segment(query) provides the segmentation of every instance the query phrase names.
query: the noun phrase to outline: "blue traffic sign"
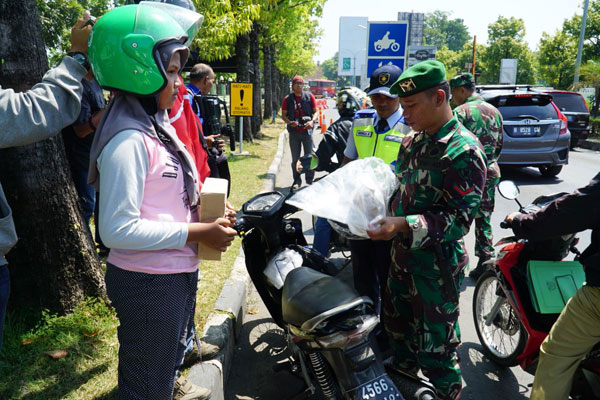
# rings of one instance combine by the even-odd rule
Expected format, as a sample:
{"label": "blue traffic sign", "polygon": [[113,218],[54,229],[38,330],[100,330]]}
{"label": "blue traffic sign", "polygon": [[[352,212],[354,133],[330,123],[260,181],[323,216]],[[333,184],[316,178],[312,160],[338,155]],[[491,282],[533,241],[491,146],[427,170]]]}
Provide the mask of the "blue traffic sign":
{"label": "blue traffic sign", "polygon": [[368,31],[367,70],[367,74],[369,77],[383,59],[389,61],[383,61],[383,66],[390,61],[395,65],[397,65],[404,70],[404,61],[406,56],[408,24],[407,22],[393,21],[389,22],[369,22]]}
{"label": "blue traffic sign", "polygon": [[368,58],[367,67],[368,74],[369,76],[378,68],[385,65],[395,65],[399,67],[402,72],[404,69],[405,58],[392,58],[394,59],[386,58]]}

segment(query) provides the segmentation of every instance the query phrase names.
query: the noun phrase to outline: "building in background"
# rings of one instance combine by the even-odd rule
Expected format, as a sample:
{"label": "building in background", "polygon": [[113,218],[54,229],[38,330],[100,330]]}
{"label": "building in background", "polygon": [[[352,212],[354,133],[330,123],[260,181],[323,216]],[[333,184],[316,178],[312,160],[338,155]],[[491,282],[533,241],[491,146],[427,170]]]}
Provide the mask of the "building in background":
{"label": "building in background", "polygon": [[368,17],[340,17],[339,30],[338,70],[338,76],[350,76],[353,86],[357,86],[363,88],[368,85],[368,81],[364,79],[366,72],[366,54]]}

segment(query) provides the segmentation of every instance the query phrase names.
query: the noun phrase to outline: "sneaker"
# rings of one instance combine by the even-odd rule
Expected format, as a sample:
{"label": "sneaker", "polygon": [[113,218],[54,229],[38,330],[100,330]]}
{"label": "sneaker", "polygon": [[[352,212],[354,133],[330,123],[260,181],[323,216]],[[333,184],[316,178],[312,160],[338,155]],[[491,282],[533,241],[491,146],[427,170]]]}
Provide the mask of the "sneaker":
{"label": "sneaker", "polygon": [[480,258],[475,269],[471,271],[470,270],[469,277],[474,280],[477,281],[482,274],[486,272],[488,268],[487,265],[483,265],[488,261],[488,259]]}
{"label": "sneaker", "polygon": [[296,183],[292,185],[292,189],[295,190],[296,190],[300,189],[302,184],[300,183]]}
{"label": "sneaker", "polygon": [[173,394],[173,400],[206,400],[210,399],[211,395],[210,389],[201,387],[193,384],[181,375],[176,381],[174,385]]}
{"label": "sneaker", "polygon": [[185,355],[182,363],[181,368],[184,369],[188,368],[202,361],[203,360],[207,360],[212,358],[218,354],[220,350],[218,346],[205,342],[201,340],[200,342],[201,352],[199,353],[196,345],[195,344],[192,350]]}
{"label": "sneaker", "polygon": [[200,341],[201,353],[202,359],[210,359],[217,355],[220,351],[220,347],[206,342],[201,340]]}

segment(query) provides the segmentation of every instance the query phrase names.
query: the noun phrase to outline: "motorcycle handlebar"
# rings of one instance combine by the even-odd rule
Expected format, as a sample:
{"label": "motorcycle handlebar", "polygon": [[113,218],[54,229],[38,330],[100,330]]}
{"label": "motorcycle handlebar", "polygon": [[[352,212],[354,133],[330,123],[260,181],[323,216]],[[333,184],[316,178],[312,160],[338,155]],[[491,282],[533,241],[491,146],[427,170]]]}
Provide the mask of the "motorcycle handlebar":
{"label": "motorcycle handlebar", "polygon": [[500,223],[500,227],[504,229],[508,229],[512,227],[511,226],[507,221],[503,221]]}

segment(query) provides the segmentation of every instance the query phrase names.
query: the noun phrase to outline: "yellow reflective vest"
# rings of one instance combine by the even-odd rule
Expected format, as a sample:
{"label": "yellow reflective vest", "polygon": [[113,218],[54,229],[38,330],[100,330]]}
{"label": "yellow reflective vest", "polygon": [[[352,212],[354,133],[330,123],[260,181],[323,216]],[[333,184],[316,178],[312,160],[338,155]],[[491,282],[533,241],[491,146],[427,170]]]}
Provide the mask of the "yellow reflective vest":
{"label": "yellow reflective vest", "polygon": [[378,157],[385,161],[388,165],[396,161],[401,143],[404,136],[410,131],[410,127],[404,124],[404,119],[402,118],[389,130],[383,133],[377,134],[373,123],[376,115],[374,110],[364,110],[356,113],[353,123],[353,137],[359,160],[360,159],[373,156]]}

